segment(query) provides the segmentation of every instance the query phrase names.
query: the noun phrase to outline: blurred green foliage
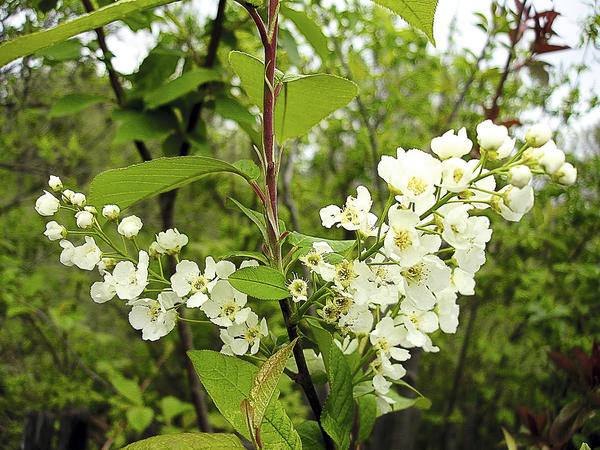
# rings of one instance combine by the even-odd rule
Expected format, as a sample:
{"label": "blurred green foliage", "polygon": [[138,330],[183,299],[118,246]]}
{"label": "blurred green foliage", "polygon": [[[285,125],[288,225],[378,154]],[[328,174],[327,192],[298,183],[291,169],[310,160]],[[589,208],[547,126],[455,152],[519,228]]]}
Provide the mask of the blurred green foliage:
{"label": "blurred green foliage", "polygon": [[[6,113],[0,116],[0,193],[0,349],[0,428],[6,448],[17,448],[28,409],[56,413],[84,406],[94,419],[90,434],[91,448],[100,448],[111,438],[117,447],[155,434],[196,430],[195,412],[189,398],[184,361],[176,332],[154,343],[143,342],[127,321],[125,308],[115,302],[99,305],[90,301],[88,288],[98,275],[60,266],[58,246],[42,237],[43,221],[33,212],[33,203],[51,174],[59,175],[67,186],[83,190],[96,173],[141,161],[132,139],[142,140],[153,157],[187,152],[232,161],[256,157],[251,144],[257,141],[258,111],[240,89],[226,58],[232,48],[259,56],[259,42],[243,10],[228,3],[213,67],[222,79],[156,102],[156,92],[184,75],[205,68],[214,22],[185,2],[154,13],[139,13],[105,29],[109,34],[126,26],[134,31],[153,28],[156,44],[135,74],[118,76],[125,93],[117,102],[106,73],[111,54],[104,54],[93,34],[61,48],[21,60],[0,72],[0,100]],[[502,426],[515,433],[520,426],[515,407],[523,405],[538,413],[548,409],[552,417],[578,393],[544,353],[550,349],[567,353],[576,344],[589,352],[594,338],[600,336],[599,313],[600,140],[595,129],[577,138],[559,141],[579,171],[579,183],[567,189],[539,184],[535,209],[517,225],[494,219],[494,233],[486,265],[477,278],[476,296],[461,299],[461,324],[456,335],[435,335],[441,353],[423,356],[413,372],[416,387],[433,401],[431,410],[414,414],[409,428],[400,424],[393,432],[403,432],[407,448],[491,448],[502,441]],[[289,229],[326,237],[316,212],[328,203],[340,204],[360,183],[370,187],[377,203],[386,200],[374,170],[381,154],[393,154],[396,147],[428,149],[430,139],[452,127],[467,127],[470,136],[489,108],[502,74],[506,37],[515,19],[512,11],[496,8],[496,20],[478,18],[486,51],[479,56],[454,44],[443,54],[434,51],[423,34],[405,27],[385,10],[350,1],[345,9],[290,2],[289,6],[307,15],[283,17],[278,65],[287,73],[321,71],[349,78],[360,86],[360,99],[334,114],[305,137],[286,144],[281,183],[282,218]],[[226,199],[232,197],[257,210],[256,197],[234,178],[210,176],[179,191],[174,224],[191,238],[184,257],[201,262],[207,255],[221,256],[236,250],[261,250],[261,239],[250,221]],[[580,112],[589,108],[571,82],[561,107],[552,109],[546,99],[567,81],[563,74],[532,56],[526,41],[516,49],[515,62],[498,104],[500,121],[518,119],[523,111],[547,111],[560,116],[565,131]],[[83,3],[75,2],[13,1],[1,6],[3,40],[54,25],[84,12]],[[308,416],[301,392],[288,383],[280,386],[287,413],[297,425]],[[144,221],[146,233],[140,243],[146,245],[161,228],[158,203],[150,200],[133,209]],[[192,327],[195,348],[220,349],[214,327]],[[591,419],[572,443],[600,443],[598,418]],[[302,29],[307,20],[325,26],[329,55],[323,51],[321,39]],[[97,94],[108,100],[84,105],[64,100],[66,94]],[[211,404],[208,417],[216,430],[233,430]],[[585,43],[598,44],[593,10],[583,33]],[[276,303],[253,304],[258,314],[277,313]],[[275,334],[283,333],[283,324],[274,320],[268,324]],[[61,115],[49,113],[62,98]],[[377,427],[369,448],[377,447]],[[326,235],[344,238],[342,229]]]}

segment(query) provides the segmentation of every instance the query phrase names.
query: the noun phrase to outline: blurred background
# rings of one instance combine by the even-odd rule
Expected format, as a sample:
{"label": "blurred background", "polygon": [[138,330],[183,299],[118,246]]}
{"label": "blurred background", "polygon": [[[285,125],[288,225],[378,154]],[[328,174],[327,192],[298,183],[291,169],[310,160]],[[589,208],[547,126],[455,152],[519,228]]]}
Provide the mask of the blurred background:
{"label": "blurred background", "polygon": [[[287,144],[283,157],[280,185],[281,214],[289,229],[316,236],[333,236],[321,227],[318,210],[328,204],[342,204],[360,183],[370,188],[378,212],[387,197],[386,188],[375,175],[380,155],[395,154],[395,147],[429,149],[429,141],[449,129],[465,127],[473,140],[476,125],[487,117],[510,127],[511,133],[522,139],[529,125],[544,120],[556,130],[555,140],[579,171],[578,184],[565,189],[538,179],[535,208],[518,223],[509,223],[490,213],[494,231],[485,265],[477,276],[476,296],[460,298],[461,320],[456,335],[435,334],[433,340],[442,350],[436,354],[412,354],[407,380],[432,401],[431,409],[398,411],[379,418],[367,449],[475,449],[503,447],[503,428],[525,447],[579,448],[581,441],[600,449],[600,418],[593,415],[600,381],[600,351],[591,358],[594,339],[600,337],[600,119],[598,103],[599,8],[595,1],[494,1],[440,0],[435,23],[436,48],[422,34],[371,2],[286,1],[282,10],[278,67],[292,73],[328,72],[351,79],[361,87],[359,97],[316,127],[308,136]],[[187,372],[183,351],[188,347],[221,349],[215,327],[192,326],[154,342],[144,342],[127,321],[128,308],[114,301],[99,306],[90,299],[88,286],[100,276],[60,265],[60,247],[43,236],[44,222],[32,208],[51,174],[60,176],[66,187],[87,193],[87,185],[98,172],[162,156],[207,155],[230,161],[254,157],[253,143],[260,145],[258,108],[250,104],[228,64],[227,55],[233,48],[261,57],[260,42],[245,11],[230,0],[182,1],[144,12],[16,61],[0,70],[0,373],[0,439],[2,448],[115,448],[155,434],[203,429],[232,430]],[[145,221],[140,244],[150,244],[155,234],[172,224],[191,238],[183,256],[201,263],[207,255],[222,256],[234,250],[260,250],[261,240],[249,221],[228,202],[228,196],[257,209],[253,194],[234,178],[210,176],[180,190],[178,194],[147,201],[132,210]],[[0,7],[0,42],[55,25],[112,2],[108,0],[6,0]],[[158,102],[154,93],[184,73],[206,70],[217,71],[223,81],[183,85]],[[301,392],[289,385],[281,395],[291,418],[300,422],[308,415]],[[256,312],[271,314],[270,329],[281,330],[277,307],[263,301]]]}

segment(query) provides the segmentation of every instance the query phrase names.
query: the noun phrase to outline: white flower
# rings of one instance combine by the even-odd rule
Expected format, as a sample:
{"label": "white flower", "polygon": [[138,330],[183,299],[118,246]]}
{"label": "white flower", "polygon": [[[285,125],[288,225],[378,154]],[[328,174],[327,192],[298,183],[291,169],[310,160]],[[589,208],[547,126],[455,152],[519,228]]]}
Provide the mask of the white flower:
{"label": "white flower", "polygon": [[84,207],[86,203],[86,198],[84,194],[82,193],[72,193],[69,198],[71,203],[76,206],[80,207]]}
{"label": "white flower", "polygon": [[461,192],[468,188],[470,181],[474,178],[473,169],[474,169],[473,165],[468,163],[462,159],[453,157],[442,162],[442,180],[441,187],[442,187],[451,192]]}
{"label": "white flower", "polygon": [[335,343],[338,347],[344,354],[349,355],[353,353],[358,348],[359,342],[357,338],[352,339],[350,335],[346,335],[342,343],[338,339],[334,339]]}
{"label": "white flower", "polygon": [[455,136],[454,130],[449,130],[440,137],[432,138],[431,145],[432,151],[442,160],[455,157],[459,158],[465,155],[471,151],[473,143],[467,136],[464,126]]}
{"label": "white flower", "polygon": [[422,261],[403,271],[404,281],[404,287],[407,298],[411,300],[416,307],[423,310],[430,310],[435,304],[436,300],[434,294],[444,289],[450,285],[451,277],[451,270],[439,257],[432,255],[427,255],[423,257]]}
{"label": "white flower", "polygon": [[70,197],[75,193],[72,190],[66,189],[62,192],[62,201],[68,204],[71,203]]}
{"label": "white flower", "polygon": [[112,275],[115,286],[117,296],[122,299],[133,299],[139,296],[144,290],[148,283],[147,279],[148,275],[149,257],[145,251],[141,250],[139,253],[137,269],[131,261],[122,261],[116,264]]}
{"label": "white flower", "polygon": [[93,300],[97,303],[104,303],[112,299],[116,294],[116,286],[113,277],[109,272],[104,275],[104,281],[100,282],[96,282],[92,284],[90,291],[90,295]]}
{"label": "white flower", "polygon": [[[71,260],[73,264],[74,264],[81,269],[86,270],[92,270],[101,259],[102,254],[95,242],[93,238],[89,236],[85,236],[85,244],[74,248]],[[62,260],[62,253],[61,258]]]}
{"label": "white flower", "polygon": [[477,140],[483,151],[497,151],[505,142],[505,141],[508,136],[508,131],[506,127],[496,125],[490,120],[486,120],[478,125],[477,126]]}
{"label": "white flower", "polygon": [[406,340],[416,347],[423,347],[427,345],[427,338],[426,333],[431,333],[437,330],[439,326],[438,317],[433,311],[425,311],[411,306],[407,303],[403,303],[401,307],[401,314],[398,315],[396,319],[396,323],[404,325],[407,331]]}
{"label": "white flower", "polygon": [[371,195],[366,187],[358,185],[356,198],[351,196],[347,198],[345,206],[343,210],[335,205],[330,205],[320,210],[320,215],[323,226],[330,228],[334,225],[337,224],[347,230],[352,231],[360,230],[362,222],[367,222],[370,209],[372,205]]}
{"label": "white flower", "polygon": [[48,184],[51,189],[56,192],[61,190],[63,189],[63,185],[59,177],[52,175],[50,175],[49,179]]}
{"label": "white flower", "polygon": [[247,307],[243,308],[247,301],[247,296],[233,288],[229,282],[223,280],[219,280],[212,289],[210,299],[206,300],[201,306],[201,310],[209,317],[212,322],[222,327],[228,327],[235,323],[240,324],[245,322],[251,310]]}
{"label": "white flower", "polygon": [[370,303],[377,305],[390,305],[398,302],[399,294],[399,288],[402,286],[403,280],[401,273],[401,268],[397,265],[388,265],[378,264],[385,261],[385,257],[378,253],[370,262],[370,267],[366,262],[354,261],[353,267],[357,276],[351,281],[349,288],[355,303],[359,305],[366,305]]}
{"label": "white flower", "polygon": [[63,265],[68,266],[73,266],[73,259],[75,247],[70,241],[64,239],[59,242],[59,244],[63,249],[60,256],[60,261]]}
{"label": "white flower", "polygon": [[106,274],[104,273],[111,270],[116,266],[117,262],[114,258],[102,258],[100,262],[99,262],[97,266],[98,270],[101,275],[102,275]]}
{"label": "white flower", "polygon": [[388,184],[393,192],[398,194],[396,198],[404,204],[415,203],[415,211],[419,214],[422,205],[428,205],[435,203],[435,187],[441,183],[441,162],[432,156],[418,149],[412,149],[408,151],[397,148],[397,159],[384,155],[378,165],[378,173]]}
{"label": "white flower", "polygon": [[86,229],[91,227],[93,225],[94,217],[92,213],[87,211],[80,211],[75,214],[75,215],[77,226],[80,228]]}
{"label": "white flower", "polygon": [[41,216],[51,216],[55,214],[58,210],[60,206],[59,200],[54,197],[50,192],[44,191],[44,194],[36,200],[35,209]]}
{"label": "white flower", "polygon": [[306,301],[307,299],[307,283],[302,279],[296,278],[290,282],[288,286],[288,289],[292,295],[293,302]]}
{"label": "white flower", "polygon": [[309,252],[305,255],[300,257],[299,260],[309,267],[309,269],[320,275],[326,281],[333,281],[336,274],[335,266],[326,262],[323,256],[328,253],[332,253],[333,249],[325,242],[315,242]]}
{"label": "white flower", "polygon": [[371,331],[370,336],[370,342],[379,353],[384,355],[386,358],[391,357],[399,361],[404,361],[410,359],[410,354],[408,350],[397,347],[403,340],[405,336],[403,335],[402,330],[394,325],[394,320],[389,317],[384,317],[376,326],[375,330]]}
{"label": "white flower", "polygon": [[163,232],[159,232],[156,236],[156,241],[158,245],[157,251],[160,253],[174,254],[179,253],[182,247],[188,243],[188,238],[186,235],[182,234],[176,229],[169,229]]}
{"label": "white flower", "polygon": [[549,141],[539,149],[542,153],[542,154],[539,160],[539,163],[544,170],[549,174],[553,174],[558,171],[565,161],[565,155],[563,151],[557,148],[554,141]]}
{"label": "white flower", "polygon": [[224,344],[221,352],[226,354],[245,355],[250,348],[250,354],[253,355],[257,353],[259,349],[261,336],[265,337],[269,334],[265,317],[259,323],[257,315],[253,312],[249,312],[246,321],[239,324],[235,323],[225,329],[221,329],[220,336]]}
{"label": "white flower", "polygon": [[367,304],[360,305],[353,302],[345,313],[341,314],[338,324],[341,329],[348,329],[355,334],[367,334],[372,330],[373,318],[371,311],[369,309]]}
{"label": "white flower", "polygon": [[488,155],[490,159],[495,160],[503,159],[509,156],[514,149],[516,138],[507,137],[504,141],[502,145],[495,151],[489,151]]}
{"label": "white flower", "polygon": [[205,269],[203,274],[201,274],[197,264],[191,261],[183,260],[176,265],[176,273],[171,276],[172,289],[181,297],[192,294],[185,304],[189,307],[200,307],[208,298],[208,294],[219,279],[225,279],[235,271],[235,265],[229,261],[222,261],[215,263],[214,259],[210,256],[205,259]]}
{"label": "white flower", "polygon": [[158,300],[145,298],[128,302],[133,307],[129,315],[129,321],[133,328],[138,330],[142,330],[142,339],[147,340],[154,341],[168,334],[174,328],[177,316],[176,311],[171,309],[176,303],[180,302],[180,298],[174,293],[170,291],[163,291],[158,296]]}
{"label": "white flower", "polygon": [[514,186],[518,188],[522,188],[530,183],[532,176],[531,170],[527,166],[523,165],[518,165],[513,167],[509,170],[508,177],[508,182]]}
{"label": "white flower", "polygon": [[511,185],[507,185],[498,192],[503,195],[500,197],[496,196],[492,201],[495,209],[501,216],[510,221],[520,221],[524,214],[530,211],[534,203],[534,192],[530,184],[521,189]]}
{"label": "white flower", "polygon": [[438,316],[439,328],[445,333],[454,334],[458,328],[460,307],[456,303],[457,295],[455,290],[451,287],[450,287],[436,294],[438,301],[436,308]]}
{"label": "white flower", "polygon": [[[467,194],[466,197],[476,209],[485,209],[490,207],[489,202],[492,198],[494,194],[488,193],[494,191],[496,187],[496,182],[493,175],[489,175],[482,178],[473,184],[478,190],[472,189],[474,190],[468,189],[465,193]],[[470,168],[472,168],[473,172],[476,172],[475,166],[481,161],[474,159],[467,163]],[[484,175],[490,171],[488,169],[483,169],[480,175]]]}
{"label": "white flower", "polygon": [[535,148],[540,147],[547,143],[552,137],[552,132],[550,128],[545,124],[538,124],[533,125],[528,131],[525,137],[525,139],[528,145]]}
{"label": "white flower", "polygon": [[51,241],[55,241],[60,239],[64,239],[66,237],[67,231],[65,227],[59,224],[55,221],[51,221],[46,224],[46,229],[43,234]]}
{"label": "white flower", "polygon": [[110,220],[114,220],[118,219],[120,212],[120,208],[116,205],[105,205],[102,210],[102,214],[106,219]]}
{"label": "white flower", "polygon": [[389,228],[384,240],[384,250],[387,256],[396,259],[402,267],[409,267],[417,263],[425,254],[432,253],[438,250],[441,244],[441,239],[437,236],[427,235],[422,231],[415,228],[420,220],[418,215],[412,211],[399,208],[397,204],[389,209]]}
{"label": "white flower", "polygon": [[574,166],[567,162],[564,162],[558,170],[558,171],[553,174],[558,183],[563,184],[561,185],[569,186],[574,184],[577,178],[577,170]]}
{"label": "white flower", "polygon": [[128,238],[132,238],[136,236],[139,232],[143,226],[142,222],[140,218],[134,215],[123,218],[119,224],[117,229],[118,233]]}

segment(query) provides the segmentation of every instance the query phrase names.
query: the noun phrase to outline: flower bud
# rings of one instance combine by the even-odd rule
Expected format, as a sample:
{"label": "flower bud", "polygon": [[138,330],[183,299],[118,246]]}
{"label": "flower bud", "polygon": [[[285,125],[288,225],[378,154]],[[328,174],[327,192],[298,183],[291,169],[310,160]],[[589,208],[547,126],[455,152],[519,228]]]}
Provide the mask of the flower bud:
{"label": "flower bud", "polygon": [[563,151],[557,148],[555,143],[552,141],[550,141],[540,148],[542,154],[539,163],[545,171],[549,174],[553,174],[558,171],[565,161],[565,155]]}
{"label": "flower bud", "polygon": [[93,206],[86,206],[85,205],[84,210],[93,214],[93,215],[97,215],[97,209]]}
{"label": "flower bud", "polygon": [[156,236],[156,241],[159,247],[161,247],[163,251],[161,252],[173,255],[179,253],[182,247],[188,243],[188,238],[186,235],[182,234],[176,229],[169,229],[163,232],[159,232]]}
{"label": "flower bud", "polygon": [[575,183],[577,176],[577,170],[571,163],[565,162],[558,170],[553,176],[557,182],[563,185],[568,186],[572,185]]}
{"label": "flower bud", "polygon": [[503,159],[509,156],[513,150],[515,145],[516,139],[514,138],[506,137],[503,143],[497,150],[489,152],[489,159],[496,160]]}
{"label": "flower bud", "polygon": [[101,275],[104,275],[104,272],[112,270],[115,267],[117,263],[116,259],[112,258],[102,258],[98,264],[98,269]]}
{"label": "flower bud", "polygon": [[526,135],[525,139],[528,145],[535,148],[540,147],[544,145],[550,140],[552,136],[552,132],[550,128],[545,124],[534,124],[528,131]]}
{"label": "flower bud", "polygon": [[106,219],[111,220],[117,220],[119,216],[120,212],[120,208],[116,205],[105,205],[102,210],[102,214]]}
{"label": "flower bud", "polygon": [[71,197],[74,193],[72,190],[66,189],[62,192],[62,201],[67,204],[71,204]]}
{"label": "flower bud", "polygon": [[74,193],[70,195],[70,200],[73,205],[80,207],[84,207],[86,203],[86,198],[84,194],[80,193]]}
{"label": "flower bud", "polygon": [[67,236],[67,231],[65,227],[59,224],[55,221],[51,221],[46,224],[46,230],[43,234],[51,241],[55,241],[58,240],[63,239]]}
{"label": "flower bud", "polygon": [[56,192],[60,191],[64,188],[63,187],[62,183],[59,177],[52,175],[50,175],[48,184],[51,189]]}
{"label": "flower bud", "polygon": [[454,130],[450,130],[443,134],[442,136],[432,139],[431,146],[432,151],[442,160],[454,157],[460,158],[470,152],[473,144],[468,138],[464,127],[455,136]]}
{"label": "flower bud", "polygon": [[60,206],[59,200],[54,197],[50,192],[44,191],[43,195],[37,199],[35,206],[35,210],[42,216],[51,216],[55,214],[58,210]]}
{"label": "flower bud", "polygon": [[491,120],[487,120],[477,125],[477,140],[483,151],[496,151],[504,144],[506,139],[508,136],[508,131],[506,127],[495,125]]}
{"label": "flower bud", "polygon": [[94,217],[92,213],[87,211],[80,211],[75,214],[76,221],[79,228],[86,229],[91,227],[93,223]]}
{"label": "flower bud", "polygon": [[512,185],[518,188],[522,188],[527,185],[528,185],[532,178],[532,174],[530,169],[526,166],[522,165],[518,165],[511,168],[508,175],[508,182]]}
{"label": "flower bud", "polygon": [[118,233],[128,238],[132,238],[136,236],[139,232],[143,226],[142,222],[140,218],[134,215],[123,218],[118,226]]}

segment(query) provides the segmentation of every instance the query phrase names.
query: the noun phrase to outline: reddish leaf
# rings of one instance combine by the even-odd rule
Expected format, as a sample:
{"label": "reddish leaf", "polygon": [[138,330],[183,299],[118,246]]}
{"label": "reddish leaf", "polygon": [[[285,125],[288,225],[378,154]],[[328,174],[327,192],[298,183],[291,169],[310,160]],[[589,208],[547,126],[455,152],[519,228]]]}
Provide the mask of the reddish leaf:
{"label": "reddish leaf", "polygon": [[565,45],[556,45],[548,44],[545,42],[536,42],[532,50],[534,54],[535,53],[539,54],[552,52],[570,49],[570,47]]}
{"label": "reddish leaf", "polygon": [[579,382],[579,371],[576,365],[570,358],[563,354],[558,352],[552,351],[548,351],[548,356],[554,361],[557,366],[568,374],[574,381]]}
{"label": "reddish leaf", "polygon": [[[521,419],[524,424],[529,430],[532,436],[536,438],[541,438],[543,429],[539,429],[538,419],[532,411],[528,408],[520,405],[516,408],[519,415],[520,415]],[[544,418],[544,426],[545,424],[545,417]],[[545,416],[545,414],[541,415]]]}
{"label": "reddish leaf", "polygon": [[574,401],[563,407],[551,426],[549,432],[549,436],[551,444],[554,446],[562,445],[568,442],[578,429],[582,427],[585,422],[593,415],[593,411],[588,408],[582,401]]}
{"label": "reddish leaf", "polygon": [[591,388],[593,379],[593,370],[592,361],[590,357],[584,353],[580,347],[574,347],[573,352],[578,362],[580,367],[580,371],[588,387]]}

